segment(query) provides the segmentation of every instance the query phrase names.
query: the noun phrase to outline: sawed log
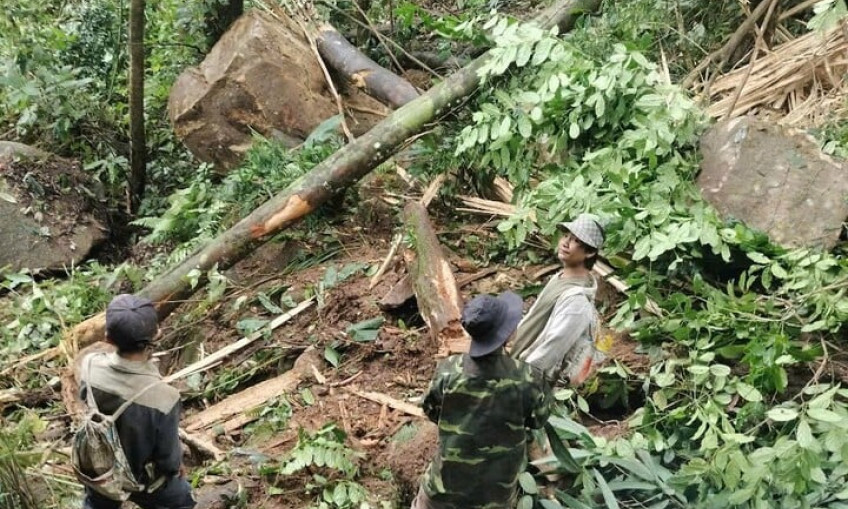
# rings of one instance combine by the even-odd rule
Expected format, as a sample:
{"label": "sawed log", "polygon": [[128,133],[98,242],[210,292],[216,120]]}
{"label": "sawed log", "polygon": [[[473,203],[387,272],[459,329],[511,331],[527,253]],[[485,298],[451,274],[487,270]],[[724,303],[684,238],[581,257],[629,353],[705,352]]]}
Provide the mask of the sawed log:
{"label": "sawed log", "polygon": [[314,347],[310,347],[297,358],[292,369],[277,377],[260,383],[228,397],[216,404],[188,418],[185,424],[185,429],[189,432],[198,432],[219,425],[223,428],[224,432],[229,433],[258,418],[258,415],[251,412],[271,400],[295,389],[300,382],[312,374],[313,367],[318,367],[322,365],[322,357]]}
{"label": "sawed log", "polygon": [[439,347],[439,355],[447,355],[454,353],[467,352],[470,338],[461,326],[460,321],[463,303],[450,264],[446,258],[430,221],[425,207],[419,202],[410,202],[404,209],[404,223],[413,241],[413,249],[404,253],[410,278],[414,289],[420,314],[428,326],[431,338]]}
{"label": "sawed log", "polygon": [[366,93],[394,108],[398,108],[419,97],[419,93],[411,83],[376,63],[349,42],[331,25],[324,25],[319,30],[315,39],[320,55],[328,65],[343,75],[356,87],[361,89]]}
{"label": "sawed log", "polygon": [[[160,318],[164,318],[184,300],[202,286],[191,281],[187,276],[191,271],[199,271],[202,279],[215,264],[220,270],[230,267],[264,242],[269,236],[289,227],[368,173],[391,156],[401,145],[460,100],[475,91],[481,81],[477,71],[492,57],[488,51],[417,98],[398,109],[363,135],[337,151],[300,178],[260,206],[236,224],[201,247],[191,255],[162,274],[140,291],[140,295],[150,298],[156,305]],[[548,10],[538,20],[544,29],[558,24],[562,32],[568,30],[575,20],[575,14],[595,9],[601,0],[563,0]],[[103,338],[105,323],[105,313],[100,313],[69,329],[62,340],[70,352]]]}

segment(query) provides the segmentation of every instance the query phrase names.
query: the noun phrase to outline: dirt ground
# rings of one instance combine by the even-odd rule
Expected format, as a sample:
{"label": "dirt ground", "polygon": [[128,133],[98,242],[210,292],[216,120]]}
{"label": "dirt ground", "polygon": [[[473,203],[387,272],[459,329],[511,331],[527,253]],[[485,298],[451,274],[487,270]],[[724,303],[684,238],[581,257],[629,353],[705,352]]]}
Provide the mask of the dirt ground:
{"label": "dirt ground", "polygon": [[[285,429],[253,435],[256,425],[214,438],[220,449],[238,451],[239,482],[249,493],[250,507],[310,507],[315,496],[305,496],[303,486],[309,482],[309,476],[295,476],[287,479],[258,475],[256,466],[242,459],[246,453],[276,459],[285,458],[297,441],[299,429],[315,431],[331,421],[346,433],[348,445],[361,453],[360,482],[386,501],[400,501],[399,508],[411,501],[421,474],[435,451],[437,435],[435,426],[420,417],[414,417],[350,393],[349,389],[382,393],[398,400],[415,404],[425,390],[437,363],[436,350],[413,306],[392,314],[381,311],[376,303],[404,274],[400,255],[378,284],[369,291],[370,277],[361,272],[326,292],[321,306],[309,310],[276,331],[270,339],[258,342],[232,358],[227,365],[246,363],[261,350],[276,346],[333,345],[343,356],[337,368],[326,363],[321,371],[325,381],[304,381],[297,390],[309,389],[315,401],[307,404],[298,394],[290,394],[292,414]],[[343,267],[354,263],[377,267],[388,252],[395,225],[393,221],[373,221],[366,235],[354,220],[337,226],[334,235],[342,241],[338,256],[329,262],[286,276],[274,277],[274,271],[283,270],[298,251],[318,248],[305,241],[298,246],[270,242],[227,274],[242,288],[267,289],[284,282],[291,296],[319,283],[330,266]],[[548,275],[532,280],[542,267],[535,266],[522,268],[500,267],[496,272],[461,289],[465,300],[479,293],[492,293],[544,283]],[[212,311],[200,326],[206,339],[204,350],[209,353],[239,338],[225,304]],[[351,325],[381,315],[385,320],[375,341],[364,343],[351,341],[344,331]],[[616,342],[611,356],[648,366],[635,351],[635,343]],[[475,262],[453,252],[455,276],[459,279],[480,269]],[[618,421],[608,425],[593,423],[600,435],[611,436],[627,432]],[[187,416],[215,401],[197,398],[187,401]],[[246,381],[245,387],[277,374],[273,368]],[[259,314],[268,312],[254,305],[251,310]],[[199,491],[220,489],[216,484]],[[210,376],[221,371],[219,366]],[[529,308],[532,298],[524,304]]]}

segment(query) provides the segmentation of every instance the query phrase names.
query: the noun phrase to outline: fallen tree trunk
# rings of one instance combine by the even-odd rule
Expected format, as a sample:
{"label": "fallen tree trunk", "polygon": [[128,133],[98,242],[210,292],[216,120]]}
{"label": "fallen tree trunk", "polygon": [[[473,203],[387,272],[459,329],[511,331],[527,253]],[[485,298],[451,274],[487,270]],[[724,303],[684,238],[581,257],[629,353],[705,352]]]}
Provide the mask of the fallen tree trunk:
{"label": "fallen tree trunk", "polygon": [[[398,109],[363,135],[340,149],[309,172],[263,204],[228,230],[219,235],[186,259],[163,273],[138,293],[156,302],[159,318],[164,318],[199,287],[186,276],[193,271],[199,271],[202,278],[215,265],[221,270],[232,265],[261,244],[269,236],[292,225],[327,201],[341,190],[355,182],[391,156],[410,137],[420,132],[426,124],[447,110],[460,99],[475,91],[480,81],[478,70],[491,58],[487,52],[417,98]],[[540,20],[542,27],[560,26],[561,31],[567,30],[574,21],[575,13],[593,9],[600,5],[600,0],[564,0],[546,12],[551,16]],[[102,338],[105,326],[105,313],[101,313],[69,329],[62,340],[71,352]]]}
{"label": "fallen tree trunk", "polygon": [[445,257],[429,218],[425,207],[417,202],[411,202],[404,208],[404,222],[414,241],[413,251],[409,250],[405,253],[408,271],[414,288],[420,314],[428,326],[431,338],[439,345],[439,355],[467,352],[470,339],[460,324],[463,303],[449,263]]}
{"label": "fallen tree trunk", "polygon": [[333,27],[329,25],[325,25],[319,29],[316,39],[317,46],[321,56],[329,66],[345,76],[356,87],[361,89],[369,95],[394,108],[398,108],[419,97],[419,93],[411,83],[376,63],[349,42]]}

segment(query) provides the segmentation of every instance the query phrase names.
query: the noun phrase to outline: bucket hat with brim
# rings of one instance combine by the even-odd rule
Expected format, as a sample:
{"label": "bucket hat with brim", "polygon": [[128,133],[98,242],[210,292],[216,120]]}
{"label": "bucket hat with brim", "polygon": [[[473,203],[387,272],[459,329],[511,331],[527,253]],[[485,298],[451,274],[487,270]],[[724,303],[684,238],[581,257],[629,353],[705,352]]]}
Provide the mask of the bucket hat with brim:
{"label": "bucket hat with brim", "polygon": [[471,336],[472,340],[469,352],[470,357],[481,357],[493,352],[503,345],[516,329],[521,318],[523,310],[521,297],[513,292],[507,291],[496,297],[491,295],[480,295],[471,300],[463,309],[460,323]]}
{"label": "bucket hat with brim", "polygon": [[584,213],[577,216],[574,220],[567,222],[562,222],[557,225],[560,230],[570,232],[581,241],[585,244],[597,250],[602,248],[604,241],[604,229],[601,219],[597,216],[593,214]]}

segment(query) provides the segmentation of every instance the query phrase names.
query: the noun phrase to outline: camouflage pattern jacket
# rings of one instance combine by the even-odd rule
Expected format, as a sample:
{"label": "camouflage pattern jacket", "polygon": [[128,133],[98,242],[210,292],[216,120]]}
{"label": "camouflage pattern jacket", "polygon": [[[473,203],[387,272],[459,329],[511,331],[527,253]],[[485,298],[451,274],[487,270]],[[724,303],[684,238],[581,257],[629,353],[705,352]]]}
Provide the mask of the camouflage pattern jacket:
{"label": "camouflage pattern jacket", "polygon": [[423,402],[424,413],[439,427],[439,451],[425,472],[422,486],[428,498],[441,505],[465,509],[502,509],[515,506],[517,494],[517,478],[526,465],[527,447],[530,436],[527,428],[536,429],[543,427],[549,415],[548,392],[527,364],[513,359],[499,351],[476,360],[467,355],[453,355],[439,365]]}

